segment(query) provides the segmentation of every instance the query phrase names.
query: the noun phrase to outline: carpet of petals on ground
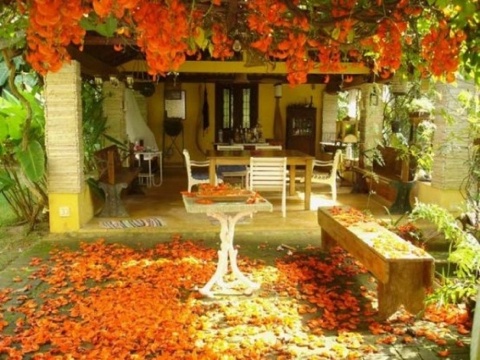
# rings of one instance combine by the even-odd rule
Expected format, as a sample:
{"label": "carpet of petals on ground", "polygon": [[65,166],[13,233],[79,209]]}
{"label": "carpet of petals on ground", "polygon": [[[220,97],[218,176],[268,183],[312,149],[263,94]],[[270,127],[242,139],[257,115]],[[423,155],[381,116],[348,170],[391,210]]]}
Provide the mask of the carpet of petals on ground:
{"label": "carpet of petals on ground", "polygon": [[452,348],[463,346],[469,337],[471,320],[466,310],[458,306],[441,307],[429,306],[424,313],[416,317],[401,311],[384,323],[375,321],[376,310],[375,280],[352,258],[339,248],[326,255],[314,247],[282,252],[265,244],[259,245],[258,251],[278,251],[278,257],[274,265],[239,255],[239,267],[263,286],[250,297],[232,289],[212,299],[202,298],[197,291],[215,272],[217,252],[200,241],[187,240],[175,235],[170,242],[157,244],[154,248],[133,248],[108,242],[103,239],[81,245],[78,250],[59,248],[51,253],[48,259],[33,258],[25,272],[28,276],[15,278],[16,286],[0,289],[0,358],[23,359],[27,355],[34,359],[293,359],[309,356],[318,359],[360,359],[387,351],[396,344],[415,344],[431,348],[440,356],[446,357]]}

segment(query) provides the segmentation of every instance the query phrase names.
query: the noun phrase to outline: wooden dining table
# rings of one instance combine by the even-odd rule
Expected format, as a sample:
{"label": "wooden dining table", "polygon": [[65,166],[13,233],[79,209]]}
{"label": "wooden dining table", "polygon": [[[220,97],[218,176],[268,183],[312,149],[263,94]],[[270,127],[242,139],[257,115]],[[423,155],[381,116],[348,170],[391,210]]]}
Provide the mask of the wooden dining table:
{"label": "wooden dining table", "polygon": [[291,196],[295,195],[296,191],[295,187],[296,171],[297,166],[303,166],[305,173],[305,191],[304,206],[305,210],[310,210],[311,196],[311,182],[313,167],[313,163],[314,157],[310,155],[297,150],[278,150],[263,149],[259,150],[227,151],[207,150],[206,156],[210,162],[209,167],[209,177],[211,185],[215,185],[216,170],[218,165],[250,165],[250,157],[283,157],[287,158],[287,164],[289,167],[289,192]]}

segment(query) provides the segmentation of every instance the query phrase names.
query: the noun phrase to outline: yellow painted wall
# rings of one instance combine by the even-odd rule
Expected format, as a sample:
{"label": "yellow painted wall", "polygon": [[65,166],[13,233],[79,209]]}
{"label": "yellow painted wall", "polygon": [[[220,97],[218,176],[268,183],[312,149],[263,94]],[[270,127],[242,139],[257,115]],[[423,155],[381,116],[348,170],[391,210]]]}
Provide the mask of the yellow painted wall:
{"label": "yellow painted wall", "polygon": [[455,213],[460,213],[460,208],[465,201],[461,194],[459,190],[451,189],[441,189],[433,187],[430,183],[418,182],[418,192],[417,197],[419,202],[424,203],[431,204],[435,204],[444,208],[450,212]]}
{"label": "yellow painted wall", "polygon": [[[202,151],[212,149],[215,136],[215,84],[211,83],[202,84],[196,83],[177,83],[175,89],[186,91],[186,117],[184,124],[183,145],[180,135],[175,142],[179,150],[183,146],[190,151],[192,158],[199,159],[203,157]],[[313,106],[317,108],[317,145],[320,138],[321,128],[322,98],[324,85],[301,85],[293,87],[285,83],[282,87],[283,95],[279,103],[284,126],[286,129],[286,106],[292,104],[309,104],[312,96]],[[154,133],[159,147],[163,150],[164,91],[166,86],[162,83],[156,85],[156,93],[147,99],[148,117],[148,125]],[[265,139],[273,138],[273,122],[275,105],[274,90],[274,84],[259,84],[259,121],[262,126]],[[203,94],[204,86],[206,86],[209,106],[209,127],[204,133],[202,121]],[[183,166],[183,157],[174,146],[173,156],[169,157],[164,156],[164,166]],[[166,135],[166,149],[171,143],[171,139]]]}

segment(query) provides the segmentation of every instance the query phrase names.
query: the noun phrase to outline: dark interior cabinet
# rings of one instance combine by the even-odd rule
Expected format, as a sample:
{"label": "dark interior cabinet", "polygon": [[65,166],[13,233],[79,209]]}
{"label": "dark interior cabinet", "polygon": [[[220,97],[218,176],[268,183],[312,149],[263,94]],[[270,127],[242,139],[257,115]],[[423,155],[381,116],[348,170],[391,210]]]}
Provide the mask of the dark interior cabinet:
{"label": "dark interior cabinet", "polygon": [[286,149],[298,150],[310,155],[315,156],[316,152],[316,146],[315,142],[316,136],[316,115],[317,111],[315,107],[295,106],[288,106],[287,109],[286,123],[287,127],[286,136]]}

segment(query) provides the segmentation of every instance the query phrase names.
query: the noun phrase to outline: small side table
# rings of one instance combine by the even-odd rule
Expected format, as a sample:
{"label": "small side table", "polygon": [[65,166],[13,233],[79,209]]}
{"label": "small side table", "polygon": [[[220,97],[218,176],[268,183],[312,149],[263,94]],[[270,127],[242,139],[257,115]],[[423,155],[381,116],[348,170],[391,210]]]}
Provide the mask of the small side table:
{"label": "small side table", "polygon": [[234,248],[233,244],[235,228],[238,221],[243,218],[249,216],[258,211],[272,211],[272,204],[266,200],[258,203],[250,204],[243,202],[215,202],[211,204],[200,204],[196,203],[197,198],[183,195],[183,200],[187,213],[203,213],[220,221],[220,234],[221,246],[218,252],[218,259],[217,268],[211,279],[198,291],[203,295],[209,297],[215,297],[212,288],[216,283],[221,288],[227,288],[231,285],[224,282],[223,278],[227,273],[230,264],[232,272],[236,279],[246,287],[245,294],[249,295],[255,290],[259,289],[260,285],[247,278],[239,269],[236,261],[238,250]]}
{"label": "small side table", "polygon": [[[162,151],[144,151],[142,152],[135,152],[135,156],[140,166],[141,166],[143,160],[148,161],[148,172],[141,172],[138,176],[139,180],[141,184],[146,183],[147,187],[156,186],[160,186],[163,181],[163,171],[162,167],[163,163],[162,156]],[[157,159],[159,170],[159,179],[156,183],[155,174],[152,169],[152,162]]]}

